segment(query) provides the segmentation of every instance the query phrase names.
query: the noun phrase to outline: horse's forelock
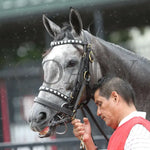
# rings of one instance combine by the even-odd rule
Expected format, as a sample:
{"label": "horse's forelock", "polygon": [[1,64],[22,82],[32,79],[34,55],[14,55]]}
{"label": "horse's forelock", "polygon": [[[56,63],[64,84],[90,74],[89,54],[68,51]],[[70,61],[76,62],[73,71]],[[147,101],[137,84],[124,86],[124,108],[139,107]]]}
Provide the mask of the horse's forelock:
{"label": "horse's forelock", "polygon": [[64,23],[60,34],[57,35],[54,40],[59,41],[64,39],[65,38],[70,39],[74,39],[74,38],[71,32],[72,28],[71,27],[68,23]]}
{"label": "horse's forelock", "polygon": [[[71,27],[68,23],[64,23],[61,31],[63,31],[55,37],[54,40],[57,41],[63,40],[65,38],[70,39],[74,39],[74,38],[71,32]],[[48,55],[51,50],[51,48],[49,49],[44,51],[44,53],[42,55],[43,58]]]}

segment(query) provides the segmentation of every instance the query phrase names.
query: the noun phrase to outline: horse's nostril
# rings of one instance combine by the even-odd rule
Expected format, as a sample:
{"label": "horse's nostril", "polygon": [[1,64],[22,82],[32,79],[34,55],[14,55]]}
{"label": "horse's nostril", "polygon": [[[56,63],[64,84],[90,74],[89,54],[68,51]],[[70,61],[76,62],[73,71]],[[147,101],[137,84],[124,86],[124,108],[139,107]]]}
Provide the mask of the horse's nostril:
{"label": "horse's nostril", "polygon": [[37,119],[38,121],[45,120],[47,115],[46,114],[45,112],[40,112],[40,113]]}

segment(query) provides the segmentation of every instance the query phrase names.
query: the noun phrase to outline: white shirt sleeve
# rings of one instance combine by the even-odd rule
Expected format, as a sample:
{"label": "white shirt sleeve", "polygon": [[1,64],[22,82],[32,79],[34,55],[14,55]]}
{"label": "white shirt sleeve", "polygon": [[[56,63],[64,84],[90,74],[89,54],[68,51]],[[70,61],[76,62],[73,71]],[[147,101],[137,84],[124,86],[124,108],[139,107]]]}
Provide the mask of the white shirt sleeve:
{"label": "white shirt sleeve", "polygon": [[150,150],[150,132],[142,125],[138,124],[134,126],[131,130],[125,144],[124,150]]}

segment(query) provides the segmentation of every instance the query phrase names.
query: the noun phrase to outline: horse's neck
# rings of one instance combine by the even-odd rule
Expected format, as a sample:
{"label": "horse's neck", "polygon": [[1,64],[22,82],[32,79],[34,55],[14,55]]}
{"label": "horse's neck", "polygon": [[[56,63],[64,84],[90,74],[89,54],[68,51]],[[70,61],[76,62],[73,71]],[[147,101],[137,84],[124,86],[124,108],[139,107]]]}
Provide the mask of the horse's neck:
{"label": "horse's neck", "polygon": [[[114,74],[127,79],[132,76],[137,76],[139,72],[139,71],[143,71],[150,72],[150,66],[149,68],[150,62],[147,61],[149,60],[144,59],[129,51],[116,45],[110,43],[102,40],[97,40],[99,41],[96,47],[95,48],[95,55],[97,56],[97,60],[99,61],[101,68],[102,75],[104,75],[110,73]],[[141,75],[140,73],[139,76]]]}

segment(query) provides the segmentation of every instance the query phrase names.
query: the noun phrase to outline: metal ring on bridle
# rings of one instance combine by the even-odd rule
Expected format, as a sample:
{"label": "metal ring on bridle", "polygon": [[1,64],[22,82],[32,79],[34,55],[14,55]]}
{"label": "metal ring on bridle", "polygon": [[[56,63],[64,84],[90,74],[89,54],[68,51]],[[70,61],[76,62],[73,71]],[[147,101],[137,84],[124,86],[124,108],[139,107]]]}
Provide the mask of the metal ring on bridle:
{"label": "metal ring on bridle", "polygon": [[73,99],[75,98],[72,96],[72,93],[71,91],[70,98]]}
{"label": "metal ring on bridle", "polygon": [[83,57],[87,56],[86,55],[86,52],[84,52],[82,56]]}
{"label": "metal ring on bridle", "polygon": [[91,44],[88,43],[87,46],[88,49],[91,49]]}
{"label": "metal ring on bridle", "polygon": [[91,76],[90,75],[88,71],[85,71],[84,74],[84,80],[86,81],[90,81]]}
{"label": "metal ring on bridle", "polygon": [[[65,130],[62,132],[60,132],[56,131],[56,134],[62,135],[66,133],[68,128],[66,123],[64,121]],[[60,120],[63,119],[59,116],[58,116]]]}
{"label": "metal ring on bridle", "polygon": [[92,64],[94,60],[92,56],[93,54],[92,49],[89,54],[89,59]]}

